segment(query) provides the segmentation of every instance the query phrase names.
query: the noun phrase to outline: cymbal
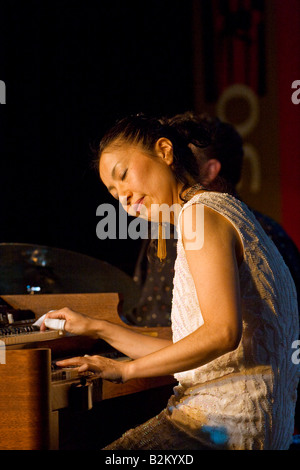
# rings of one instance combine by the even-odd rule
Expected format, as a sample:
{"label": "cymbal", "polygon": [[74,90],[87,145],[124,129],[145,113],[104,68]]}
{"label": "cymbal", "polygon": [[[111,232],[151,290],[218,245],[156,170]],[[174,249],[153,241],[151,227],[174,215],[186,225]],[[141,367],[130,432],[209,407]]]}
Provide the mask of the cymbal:
{"label": "cymbal", "polygon": [[121,270],[104,261],[79,253],[59,248],[29,244],[15,243],[0,243],[0,295],[34,294],[85,293],[117,292],[123,295],[124,301],[122,311],[124,315],[131,310],[138,303],[139,291],[132,278]]}

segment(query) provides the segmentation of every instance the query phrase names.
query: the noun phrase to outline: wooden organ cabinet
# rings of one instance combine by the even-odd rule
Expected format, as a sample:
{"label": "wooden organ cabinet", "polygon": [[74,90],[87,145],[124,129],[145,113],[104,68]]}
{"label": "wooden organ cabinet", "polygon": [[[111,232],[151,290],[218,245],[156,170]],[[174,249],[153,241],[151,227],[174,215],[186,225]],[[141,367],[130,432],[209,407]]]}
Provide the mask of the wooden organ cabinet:
{"label": "wooden organ cabinet", "polygon": [[[65,370],[54,369],[53,363],[60,358],[89,354],[102,354],[122,360],[126,360],[103,341],[84,337],[65,334],[61,336],[57,331],[48,330],[44,332],[38,331],[0,337],[2,347],[0,369],[0,450],[25,450],[60,449],[66,427],[62,422],[62,416],[67,412],[82,416],[81,412],[89,414],[94,406],[101,403],[100,420],[104,410],[110,408],[110,418],[97,429],[97,425],[94,433],[105,433],[106,426],[121,420],[120,410],[114,415],[115,404],[123,397],[136,397],[141,393],[150,389],[158,398],[161,390],[168,389],[168,395],[174,384],[174,378],[169,376],[128,381],[124,384],[115,384],[98,378],[93,374],[89,374],[84,379],[77,376],[71,369]],[[67,307],[90,316],[101,318],[126,326],[119,317],[120,295],[113,293],[102,293],[98,294],[55,294],[33,295],[7,295],[0,297],[14,309],[31,310],[37,319],[49,310]],[[151,328],[127,326],[133,329],[148,334],[167,338],[171,337],[170,329],[166,327]],[[130,412],[134,414],[134,400]],[[77,427],[82,427],[82,421],[78,421]],[[71,421],[70,429],[75,421]]]}

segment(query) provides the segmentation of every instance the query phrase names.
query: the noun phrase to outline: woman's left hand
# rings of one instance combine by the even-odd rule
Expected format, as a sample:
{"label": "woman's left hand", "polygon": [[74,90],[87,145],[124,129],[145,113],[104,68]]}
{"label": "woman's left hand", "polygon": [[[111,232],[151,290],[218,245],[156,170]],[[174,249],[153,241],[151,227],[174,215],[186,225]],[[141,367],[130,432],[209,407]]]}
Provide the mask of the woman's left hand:
{"label": "woman's left hand", "polygon": [[126,372],[127,366],[130,361],[119,361],[103,357],[104,356],[95,355],[91,356],[76,357],[56,362],[59,367],[75,367],[79,373],[83,373],[89,371],[96,373],[100,378],[116,383],[122,383],[126,382]]}

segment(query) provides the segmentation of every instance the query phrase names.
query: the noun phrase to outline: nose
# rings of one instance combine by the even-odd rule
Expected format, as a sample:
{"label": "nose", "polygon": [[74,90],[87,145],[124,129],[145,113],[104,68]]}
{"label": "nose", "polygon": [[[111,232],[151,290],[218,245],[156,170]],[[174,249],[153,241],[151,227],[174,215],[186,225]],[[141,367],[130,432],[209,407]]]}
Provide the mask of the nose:
{"label": "nose", "polygon": [[119,200],[122,205],[126,211],[128,207],[129,205],[130,207],[132,200],[133,193],[129,190],[124,190],[119,192]]}

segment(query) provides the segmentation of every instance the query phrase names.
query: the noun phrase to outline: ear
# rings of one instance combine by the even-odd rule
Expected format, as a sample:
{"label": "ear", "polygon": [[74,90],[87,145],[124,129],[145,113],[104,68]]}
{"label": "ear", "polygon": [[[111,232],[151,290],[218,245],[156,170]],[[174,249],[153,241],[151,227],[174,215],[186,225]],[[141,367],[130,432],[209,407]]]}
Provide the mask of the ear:
{"label": "ear", "polygon": [[219,160],[215,159],[209,159],[205,164],[203,168],[203,172],[205,179],[207,183],[211,183],[215,180],[219,173],[221,169],[221,164]]}
{"label": "ear", "polygon": [[173,161],[173,146],[172,142],[168,139],[164,137],[160,137],[162,138],[158,139],[155,145],[155,152],[157,156],[163,159],[169,166],[172,165]]}

